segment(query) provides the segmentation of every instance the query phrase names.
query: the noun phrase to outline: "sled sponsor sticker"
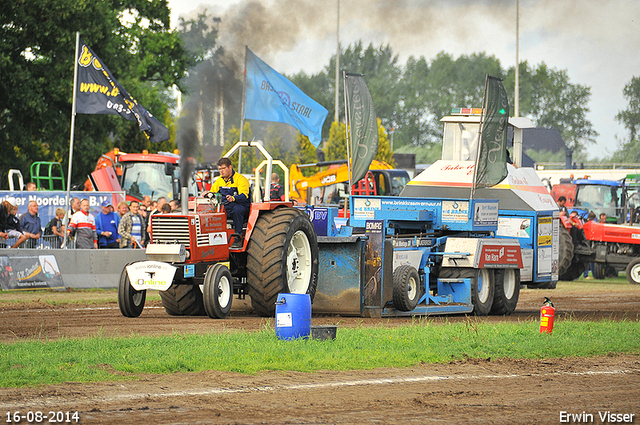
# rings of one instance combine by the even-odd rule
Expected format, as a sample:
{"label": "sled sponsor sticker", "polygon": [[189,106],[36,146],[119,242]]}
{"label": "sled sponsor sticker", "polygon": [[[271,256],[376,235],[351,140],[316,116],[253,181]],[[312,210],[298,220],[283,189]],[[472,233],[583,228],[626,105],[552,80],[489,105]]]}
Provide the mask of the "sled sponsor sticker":
{"label": "sled sponsor sticker", "polygon": [[454,222],[465,223],[469,221],[469,201],[442,201],[442,222]]}
{"label": "sled sponsor sticker", "polygon": [[133,288],[138,291],[142,290],[151,289],[163,291],[167,290],[172,284],[177,268],[167,263],[152,261],[143,261],[128,265],[126,268],[130,283]]}

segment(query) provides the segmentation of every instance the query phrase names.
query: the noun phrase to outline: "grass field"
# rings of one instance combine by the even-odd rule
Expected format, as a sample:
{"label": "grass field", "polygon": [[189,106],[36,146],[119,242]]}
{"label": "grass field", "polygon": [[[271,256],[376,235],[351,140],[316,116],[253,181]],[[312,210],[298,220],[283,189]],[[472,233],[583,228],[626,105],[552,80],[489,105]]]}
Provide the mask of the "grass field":
{"label": "grass field", "polygon": [[590,322],[566,320],[552,335],[540,334],[538,320],[492,324],[471,317],[466,322],[434,324],[427,317],[399,327],[361,327],[339,330],[338,339],[330,341],[303,340],[279,341],[270,325],[257,332],[232,331],[205,335],[181,334],[159,337],[150,337],[65,339],[47,342],[20,342],[12,344],[0,344],[0,387],[34,386],[67,382],[89,382],[109,380],[134,379],[145,373],[165,374],[209,370],[230,371],[251,374],[266,370],[289,370],[310,372],[320,370],[353,370],[383,367],[407,367],[421,363],[438,363],[471,358],[524,358],[583,357],[617,353],[640,354],[640,323],[633,321],[606,321]]}

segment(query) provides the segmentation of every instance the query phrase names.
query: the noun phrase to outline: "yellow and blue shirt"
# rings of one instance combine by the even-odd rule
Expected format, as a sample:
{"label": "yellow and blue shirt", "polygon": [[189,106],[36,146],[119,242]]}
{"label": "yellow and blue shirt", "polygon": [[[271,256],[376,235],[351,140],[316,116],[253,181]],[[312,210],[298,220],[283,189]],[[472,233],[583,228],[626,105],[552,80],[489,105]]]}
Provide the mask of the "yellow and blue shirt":
{"label": "yellow and blue shirt", "polygon": [[235,172],[235,169],[227,180],[221,176],[218,177],[212,186],[210,192],[215,193],[219,193],[223,196],[231,195],[238,204],[248,205],[250,204],[249,193],[249,180],[242,175]]}

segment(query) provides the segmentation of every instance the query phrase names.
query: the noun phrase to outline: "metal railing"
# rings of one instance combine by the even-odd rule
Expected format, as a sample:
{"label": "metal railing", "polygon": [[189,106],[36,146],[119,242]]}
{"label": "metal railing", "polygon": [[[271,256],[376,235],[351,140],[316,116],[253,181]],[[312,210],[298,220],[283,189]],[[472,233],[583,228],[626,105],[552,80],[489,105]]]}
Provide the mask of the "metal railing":
{"label": "metal railing", "polygon": [[[55,235],[46,235],[36,239],[28,239],[16,248],[19,249],[61,249],[62,240],[63,239]],[[17,242],[17,238],[9,238],[4,240],[0,239],[0,248],[10,248]],[[67,249],[75,249],[75,239],[69,238]]]}

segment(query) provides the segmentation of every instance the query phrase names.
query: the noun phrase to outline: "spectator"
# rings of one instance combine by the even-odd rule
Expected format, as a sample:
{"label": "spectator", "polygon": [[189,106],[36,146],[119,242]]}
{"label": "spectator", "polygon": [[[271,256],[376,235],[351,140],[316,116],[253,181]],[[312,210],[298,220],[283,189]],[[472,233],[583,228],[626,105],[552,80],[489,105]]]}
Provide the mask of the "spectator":
{"label": "spectator", "polygon": [[180,203],[178,200],[174,199],[169,202],[171,212],[180,212],[181,208]]}
{"label": "spectator", "polygon": [[118,227],[118,232],[120,235],[120,248],[140,248],[144,247],[143,242],[146,237],[146,230],[143,225],[144,221],[142,217],[139,213],[139,201],[131,201],[129,212],[123,216]]}
{"label": "spectator", "polygon": [[0,202],[0,238],[5,239],[9,238],[7,232],[6,234],[7,226],[7,221],[8,217],[11,212],[12,211],[8,210],[3,201],[1,204]]}
{"label": "spectator", "polygon": [[23,232],[27,233],[31,239],[39,239],[42,233],[42,229],[41,220],[38,214],[39,207],[36,201],[33,200],[28,202],[28,211],[21,216],[19,221]]}
{"label": "spectator", "polygon": [[568,215],[568,211],[565,205],[566,201],[566,197],[562,196],[560,196],[557,201],[557,204],[559,208],[560,212],[563,212]]}
{"label": "spectator", "polygon": [[57,236],[55,243],[51,244],[59,249],[64,238],[64,226],[63,221],[65,214],[65,210],[62,208],[56,208],[56,214],[45,227],[44,232],[44,236]]}
{"label": "spectator", "polygon": [[607,221],[607,217],[606,212],[605,214],[604,212],[599,215],[599,222],[601,223],[605,223]]}
{"label": "spectator", "polygon": [[80,202],[79,198],[75,197],[71,199],[70,205],[69,218],[71,218],[76,212],[80,211],[81,207],[80,206]]}
{"label": "spectator", "polygon": [[37,187],[35,183],[33,182],[28,182],[26,185],[26,190],[29,191],[37,191]]}
{"label": "spectator", "polygon": [[172,208],[171,208],[170,204],[165,203],[165,204],[162,205],[162,209],[161,213],[166,214],[173,212]]}
{"label": "spectator", "polygon": [[151,231],[151,216],[155,214],[158,214],[162,212],[162,206],[167,203],[166,198],[162,197],[159,197],[156,203],[156,208],[149,213],[147,218],[146,233],[148,235],[150,235]]}
{"label": "spectator", "polygon": [[98,249],[95,219],[91,213],[90,215],[90,205],[88,199],[83,199],[80,204],[80,211],[74,213],[69,224],[69,233],[75,233],[76,248],[81,249]]}
{"label": "spectator", "polygon": [[129,212],[129,206],[127,202],[125,201],[120,201],[117,206],[117,213],[120,219],[121,220],[123,216]]}
{"label": "spectator", "polygon": [[30,238],[30,234],[22,231],[20,223],[16,215],[18,208],[16,207],[8,201],[4,200],[2,203],[4,207],[9,213],[6,219],[6,233],[9,238],[14,238],[17,240],[11,248],[16,248]]}
{"label": "spectator", "polygon": [[118,226],[120,222],[120,218],[117,213],[112,212],[112,206],[107,200],[101,203],[102,212],[95,218],[96,226],[96,230],[98,237],[98,247],[101,249],[115,249],[119,248],[120,238],[118,232]]}
{"label": "spectator", "polygon": [[144,206],[146,211],[151,211],[152,207],[151,197],[147,195],[146,194],[143,198],[141,205],[141,207]]}
{"label": "spectator", "polygon": [[271,179],[270,196],[270,201],[284,201],[284,189],[282,185],[280,185],[280,179],[277,173],[272,173]]}

